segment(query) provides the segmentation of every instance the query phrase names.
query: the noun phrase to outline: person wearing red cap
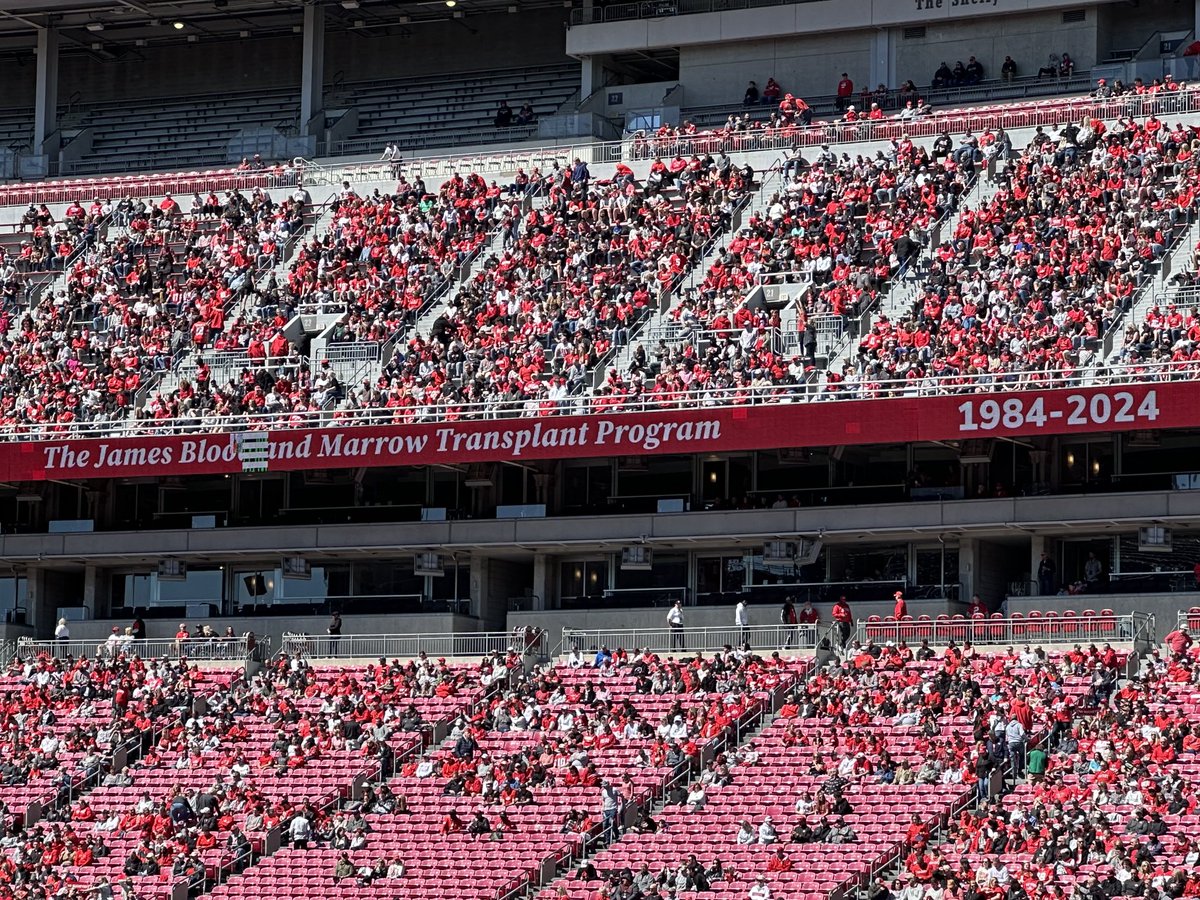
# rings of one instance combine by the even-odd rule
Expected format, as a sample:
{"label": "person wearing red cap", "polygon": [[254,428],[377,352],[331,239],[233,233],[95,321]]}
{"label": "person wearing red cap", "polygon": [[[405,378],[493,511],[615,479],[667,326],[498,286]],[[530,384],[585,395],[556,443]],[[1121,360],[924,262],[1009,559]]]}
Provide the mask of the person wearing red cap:
{"label": "person wearing red cap", "polygon": [[894,592],[895,605],[893,614],[896,621],[901,621],[904,617],[908,615],[907,605],[904,596],[903,591],[899,590]]}

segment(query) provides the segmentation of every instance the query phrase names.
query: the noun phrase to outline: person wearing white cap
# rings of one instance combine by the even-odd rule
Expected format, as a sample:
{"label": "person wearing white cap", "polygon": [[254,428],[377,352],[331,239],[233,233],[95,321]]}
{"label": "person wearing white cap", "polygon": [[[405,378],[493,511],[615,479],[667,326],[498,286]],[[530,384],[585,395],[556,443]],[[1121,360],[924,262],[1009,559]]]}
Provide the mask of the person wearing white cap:
{"label": "person wearing white cap", "polygon": [[772,895],[769,885],[768,886],[764,875],[758,875],[748,894],[749,900],[771,900]]}
{"label": "person wearing white cap", "polygon": [[778,836],[771,816],[767,814],[758,828],[758,844],[763,845],[769,845],[777,842]]}

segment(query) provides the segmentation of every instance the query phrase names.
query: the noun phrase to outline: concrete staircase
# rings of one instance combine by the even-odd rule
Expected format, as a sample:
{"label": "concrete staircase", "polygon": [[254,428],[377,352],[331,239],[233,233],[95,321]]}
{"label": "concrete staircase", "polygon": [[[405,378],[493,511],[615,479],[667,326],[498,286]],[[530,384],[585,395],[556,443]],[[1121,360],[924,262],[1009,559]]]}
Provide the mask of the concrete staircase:
{"label": "concrete staircase", "polygon": [[741,228],[742,223],[766,210],[773,194],[782,184],[781,170],[773,169],[764,173],[758,190],[750,194],[746,201],[735,213],[729,230],[717,236],[709,242],[701,257],[670,294],[663,297],[659,305],[631,333],[630,340],[599,366],[595,373],[595,387],[600,385],[608,368],[615,368],[622,373],[627,371],[638,346],[644,346],[648,354],[662,339],[670,343],[680,340],[681,329],[671,312],[682,302],[685,292],[699,286],[705,279],[710,268],[723,254],[731,236]]}
{"label": "concrete staircase", "polygon": [[1114,365],[1118,363],[1125,330],[1130,326],[1139,327],[1145,321],[1147,313],[1156,305],[1175,302],[1193,304],[1197,301],[1199,292],[1192,286],[1184,287],[1170,283],[1173,276],[1189,270],[1193,251],[1200,239],[1200,216],[1180,232],[1160,261],[1156,270],[1135,293],[1129,310],[1117,318],[1104,338],[1102,350],[1097,355],[1096,364]]}
{"label": "concrete staircase", "polygon": [[888,289],[873,308],[863,311],[858,321],[858,327],[846,329],[837,345],[830,350],[825,370],[838,372],[853,360],[861,337],[869,330],[873,321],[882,315],[894,320],[907,314],[912,308],[920,291],[924,273],[928,271],[933,253],[946,236],[953,234],[964,214],[969,210],[976,210],[988,204],[999,190],[999,184],[985,168],[975,180],[956,210],[931,230],[928,241],[914,263],[910,264],[903,274],[892,281]]}

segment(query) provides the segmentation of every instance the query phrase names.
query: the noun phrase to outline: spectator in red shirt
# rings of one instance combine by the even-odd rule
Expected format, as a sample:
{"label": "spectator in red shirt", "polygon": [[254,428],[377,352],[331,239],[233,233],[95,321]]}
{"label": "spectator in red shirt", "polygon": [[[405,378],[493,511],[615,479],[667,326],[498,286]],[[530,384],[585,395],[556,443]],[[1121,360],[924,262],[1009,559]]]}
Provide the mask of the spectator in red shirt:
{"label": "spectator in red shirt", "polygon": [[898,590],[894,593],[895,604],[893,616],[898,622],[908,615],[907,605],[902,591]]}
{"label": "spectator in red shirt", "polygon": [[834,605],[831,614],[836,627],[840,646],[845,647],[849,640],[853,622],[853,615],[844,595],[841,595]]}
{"label": "spectator in red shirt", "polygon": [[1164,642],[1171,651],[1174,656],[1181,656],[1185,655],[1194,642],[1191,636],[1187,625],[1182,625],[1167,635]]}
{"label": "spectator in red shirt", "polygon": [[837,107],[839,111],[843,111],[847,108],[854,89],[853,81],[849,77],[847,73],[843,72],[837,86]]}

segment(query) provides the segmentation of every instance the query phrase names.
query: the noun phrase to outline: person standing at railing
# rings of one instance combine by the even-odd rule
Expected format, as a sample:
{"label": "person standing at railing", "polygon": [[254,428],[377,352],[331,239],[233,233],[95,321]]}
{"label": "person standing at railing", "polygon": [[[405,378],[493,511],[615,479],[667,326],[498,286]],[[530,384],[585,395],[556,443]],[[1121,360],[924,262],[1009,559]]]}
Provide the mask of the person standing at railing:
{"label": "person standing at railing", "polygon": [[896,621],[899,622],[908,615],[907,606],[903,591],[898,590],[894,592],[894,598],[895,602],[893,616]]}
{"label": "person standing at railing", "polygon": [[738,644],[745,645],[748,641],[748,612],[746,602],[744,598],[738,600],[734,610],[735,625],[738,630],[739,637]]}
{"label": "person standing at railing", "polygon": [[60,618],[54,632],[54,636],[57,641],[66,642],[70,640],[70,629],[66,618]]}
{"label": "person standing at railing", "polygon": [[780,622],[784,632],[783,649],[790,649],[796,637],[798,618],[793,599],[789,594],[784,601],[780,613]]}
{"label": "person standing at railing", "polygon": [[832,609],[831,614],[836,629],[839,648],[845,648],[849,641],[852,630],[853,620],[853,615],[845,596],[841,595],[835,603]]}
{"label": "person standing at railing", "polygon": [[838,111],[845,111],[848,106],[853,93],[854,87],[853,81],[849,78],[848,73],[843,72],[837,86],[836,95],[837,98],[836,103]]}
{"label": "person standing at railing", "polygon": [[339,611],[335,609],[332,613],[327,628],[327,634],[329,637],[329,656],[336,656],[339,648],[342,628],[342,619]]}
{"label": "person standing at railing", "polygon": [[668,612],[666,618],[667,624],[670,631],[670,646],[672,650],[678,649],[682,650],[685,646],[683,631],[683,617],[681,601],[676,600]]}
{"label": "person standing at railing", "polygon": [[811,600],[806,598],[803,602],[797,615],[798,622],[801,627],[799,631],[805,646],[815,645],[815,639],[817,627],[820,623],[820,613],[812,604]]}

